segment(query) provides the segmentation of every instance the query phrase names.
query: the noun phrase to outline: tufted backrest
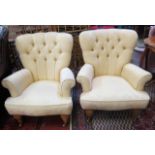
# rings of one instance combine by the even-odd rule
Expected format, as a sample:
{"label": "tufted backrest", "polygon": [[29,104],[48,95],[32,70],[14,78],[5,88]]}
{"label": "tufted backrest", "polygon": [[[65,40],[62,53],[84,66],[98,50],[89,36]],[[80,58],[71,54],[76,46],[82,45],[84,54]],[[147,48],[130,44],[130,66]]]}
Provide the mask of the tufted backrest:
{"label": "tufted backrest", "polygon": [[93,30],[82,32],[79,37],[80,45],[81,46],[84,60],[85,63],[93,65],[95,72],[95,76],[108,75],[120,75],[121,72],[124,65],[130,62],[132,55],[137,39],[137,34],[136,32],[132,30],[110,29],[103,30],[99,29],[101,30]]}
{"label": "tufted backrest", "polygon": [[25,34],[18,37],[17,36],[16,43],[16,47],[20,57],[23,66],[31,71],[33,76],[36,81],[39,80],[54,80],[58,81],[59,79],[60,70],[65,67],[69,66],[71,58],[71,54],[73,45],[73,39],[71,35],[66,33],[48,32],[47,33],[43,33]]}

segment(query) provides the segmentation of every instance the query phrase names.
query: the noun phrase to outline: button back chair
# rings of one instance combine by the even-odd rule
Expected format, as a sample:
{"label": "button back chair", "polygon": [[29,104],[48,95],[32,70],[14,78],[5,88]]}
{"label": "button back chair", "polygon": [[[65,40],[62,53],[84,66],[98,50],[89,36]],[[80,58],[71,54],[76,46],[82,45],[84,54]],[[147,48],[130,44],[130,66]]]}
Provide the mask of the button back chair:
{"label": "button back chair", "polygon": [[77,80],[82,86],[83,91],[80,97],[80,102],[81,106],[85,111],[88,118],[91,118],[94,110],[103,110],[112,111],[134,109],[143,109],[147,107],[150,98],[148,94],[144,91],[144,87],[145,83],[151,79],[152,75],[148,72],[135,65],[130,63],[135,45],[137,40],[137,33],[132,30],[108,29],[106,30],[93,30],[82,32],[79,37],[80,44],[82,51],[83,57],[85,64],[78,73]]}
{"label": "button back chair", "polygon": [[22,122],[21,116],[39,116],[56,115],[60,115],[65,125],[68,121],[70,115],[72,111],[72,106],[71,89],[75,84],[74,76],[72,72],[68,67],[70,63],[73,44],[73,39],[71,35],[66,33],[48,32],[47,33],[43,33],[25,34],[17,37],[15,42],[17,50],[24,68],[18,71],[7,77],[2,81],[2,85],[10,91],[11,97],[8,98],[5,103],[5,106],[9,114],[14,116],[14,117],[18,122],[20,126]]}

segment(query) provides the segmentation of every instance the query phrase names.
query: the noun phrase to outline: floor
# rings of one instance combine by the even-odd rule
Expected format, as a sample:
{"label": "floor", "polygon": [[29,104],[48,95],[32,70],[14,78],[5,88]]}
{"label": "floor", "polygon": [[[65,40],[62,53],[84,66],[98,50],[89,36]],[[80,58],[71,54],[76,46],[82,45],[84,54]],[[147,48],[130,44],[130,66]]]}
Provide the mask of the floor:
{"label": "floor", "polygon": [[70,129],[70,124],[69,124],[65,127],[61,126],[63,125],[63,123],[59,116],[53,116],[51,117],[23,117],[23,123],[22,127],[18,127],[18,125],[16,121],[11,117],[8,117],[5,122],[2,128],[4,130],[66,130]]}

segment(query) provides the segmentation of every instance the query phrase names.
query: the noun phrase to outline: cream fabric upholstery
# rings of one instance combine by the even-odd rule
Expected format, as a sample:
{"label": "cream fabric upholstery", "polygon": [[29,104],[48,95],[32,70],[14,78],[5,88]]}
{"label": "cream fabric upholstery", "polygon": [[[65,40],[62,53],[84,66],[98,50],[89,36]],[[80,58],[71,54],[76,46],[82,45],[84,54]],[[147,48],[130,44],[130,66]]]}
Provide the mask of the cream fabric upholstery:
{"label": "cream fabric upholstery", "polygon": [[78,72],[77,80],[80,84],[81,83],[83,91],[86,92],[90,90],[91,90],[92,84],[92,80],[94,76],[94,70],[92,66],[93,65],[87,64],[85,64],[81,69],[79,73]]}
{"label": "cream fabric upholstery", "polygon": [[20,95],[26,87],[27,87],[33,82],[33,78],[30,71],[26,69],[21,69],[23,70],[18,71],[10,76],[6,77],[2,82],[3,87],[7,88],[9,90],[12,97],[15,97]]}
{"label": "cream fabric upholstery", "polygon": [[94,79],[92,83],[92,90],[86,93],[82,93],[81,97],[80,98],[80,102],[83,109],[105,110],[116,110],[135,109],[142,109],[147,107],[149,99],[149,95],[146,92],[142,91],[138,91],[133,88],[124,78],[117,76],[102,76],[94,78]]}
{"label": "cream fabric upholstery", "polygon": [[12,98],[8,98],[6,101],[5,106],[10,115],[19,115],[36,116],[53,115],[66,114],[70,114],[72,110],[72,102],[71,97],[65,98],[62,97],[57,94],[59,82],[53,81],[42,81],[35,82],[30,85],[30,86],[26,88],[20,96]]}
{"label": "cream fabric upholstery", "polygon": [[57,80],[58,82],[60,75],[60,70],[64,68],[65,67],[69,66],[71,58],[71,54],[73,45],[73,40],[71,35],[69,34],[63,33],[49,32],[47,33],[43,33],[27,34],[17,37],[16,42],[16,46],[20,56],[20,58],[24,67],[31,71],[33,75],[35,81],[40,80]]}
{"label": "cream fabric upholstery", "polygon": [[8,98],[5,103],[5,106],[10,115],[23,115],[36,116],[66,114],[71,114],[72,108],[71,88],[75,85],[75,81],[74,76],[72,72],[68,67],[70,63],[73,44],[73,39],[70,34],[64,33],[49,32],[47,33],[43,33],[27,34],[17,37],[16,42],[16,47],[20,57],[22,63],[25,69],[19,71],[6,78],[2,82],[3,86],[9,90],[12,97]]}
{"label": "cream fabric upholstery", "polygon": [[75,84],[74,76],[72,72],[69,68],[65,68],[61,70],[60,77],[60,86],[59,90],[60,88],[59,92],[60,90],[60,95],[66,97],[72,96],[71,95],[71,89]]}
{"label": "cream fabric upholstery", "polygon": [[133,64],[128,64],[123,67],[122,76],[128,81],[129,81],[132,86],[137,90],[143,90],[144,88],[145,83],[151,80],[152,76],[149,72],[148,72]]}
{"label": "cream fabric upholstery", "polygon": [[126,30],[111,29],[107,30],[96,30],[86,31],[81,33],[79,38],[81,47],[82,48],[84,61],[87,64],[91,64],[94,68],[95,74],[95,78],[96,76],[105,75],[120,75],[121,72],[124,65],[130,62],[134,47],[136,43],[137,39],[137,34],[135,31],[131,30]]}
{"label": "cream fabric upholstery", "polygon": [[[150,80],[152,76],[149,72],[145,71],[137,66],[130,64],[129,63],[132,57],[132,55],[137,39],[137,33],[132,30],[111,29],[105,30],[93,30],[82,32],[79,37],[80,44],[82,51],[85,64],[78,73],[77,80],[82,85],[83,91],[80,97],[80,103],[83,109],[88,110],[118,110],[137,109],[141,109],[146,108],[149,102],[149,95],[145,92],[143,90],[145,83]],[[84,67],[88,65],[90,67]]]}

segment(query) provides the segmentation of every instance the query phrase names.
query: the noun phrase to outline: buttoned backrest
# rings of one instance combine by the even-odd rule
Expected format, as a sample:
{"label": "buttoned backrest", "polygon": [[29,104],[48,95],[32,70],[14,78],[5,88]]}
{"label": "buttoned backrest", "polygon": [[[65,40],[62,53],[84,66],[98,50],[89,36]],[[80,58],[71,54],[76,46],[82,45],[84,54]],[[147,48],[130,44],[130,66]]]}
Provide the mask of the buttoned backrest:
{"label": "buttoned backrest", "polygon": [[71,58],[71,54],[73,45],[73,39],[71,35],[66,33],[49,32],[47,33],[43,33],[25,34],[18,37],[17,36],[16,43],[16,47],[20,57],[23,66],[31,71],[33,76],[36,81],[39,80],[57,80],[58,82],[59,78],[60,70],[65,67],[69,66]]}
{"label": "buttoned backrest", "polygon": [[84,60],[85,63],[93,65],[95,72],[95,76],[108,75],[120,75],[121,72],[124,65],[130,62],[132,55],[137,39],[137,33],[132,30],[110,29],[102,30],[93,30],[82,32],[79,37],[80,45],[81,46]]}

